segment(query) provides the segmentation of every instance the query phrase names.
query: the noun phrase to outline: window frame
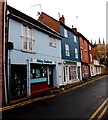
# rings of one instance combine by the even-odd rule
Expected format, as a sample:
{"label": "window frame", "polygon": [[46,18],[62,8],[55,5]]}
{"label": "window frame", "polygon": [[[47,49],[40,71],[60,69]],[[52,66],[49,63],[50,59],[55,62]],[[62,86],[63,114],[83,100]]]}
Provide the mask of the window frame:
{"label": "window frame", "polygon": [[78,59],[78,50],[79,49],[75,48],[75,58]]}
{"label": "window frame", "polygon": [[[34,37],[34,32],[33,28],[30,27],[25,25],[22,25],[22,36],[21,34],[22,40],[22,50],[28,52],[34,52],[35,50],[35,40],[33,39]],[[24,48],[24,44],[27,44],[25,46]],[[25,31],[26,31],[26,32],[25,33]],[[30,34],[31,34],[31,35],[30,36]],[[25,40],[25,43],[24,42]]]}
{"label": "window frame", "polygon": [[77,43],[77,38],[74,34],[74,42]]}
{"label": "window frame", "polygon": [[67,44],[65,44],[65,52],[66,56],[70,56],[70,54],[69,45]]}
{"label": "window frame", "polygon": [[53,36],[49,36],[49,46],[54,47],[56,47],[56,41],[54,37]]}
{"label": "window frame", "polygon": [[67,39],[68,37],[68,30],[64,28],[64,35]]}

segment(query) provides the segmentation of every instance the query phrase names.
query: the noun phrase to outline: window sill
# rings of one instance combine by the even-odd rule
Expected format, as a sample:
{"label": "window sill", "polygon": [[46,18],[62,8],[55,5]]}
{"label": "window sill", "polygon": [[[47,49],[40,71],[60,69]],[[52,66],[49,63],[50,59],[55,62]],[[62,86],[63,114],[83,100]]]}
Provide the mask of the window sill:
{"label": "window sill", "polygon": [[22,52],[34,54],[37,52],[27,50],[21,49]]}
{"label": "window sill", "polygon": [[56,46],[48,45],[51,47],[56,48]]}

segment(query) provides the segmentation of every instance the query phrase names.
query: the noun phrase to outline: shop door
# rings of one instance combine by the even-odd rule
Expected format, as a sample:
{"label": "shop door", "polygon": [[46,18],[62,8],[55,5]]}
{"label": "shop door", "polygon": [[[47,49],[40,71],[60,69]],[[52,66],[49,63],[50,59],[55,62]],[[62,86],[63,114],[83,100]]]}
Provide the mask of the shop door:
{"label": "shop door", "polygon": [[78,79],[81,80],[80,73],[80,67],[78,67]]}
{"label": "shop door", "polygon": [[11,87],[11,95],[12,99],[16,99],[24,97],[27,95],[27,70],[26,66],[22,65],[12,65],[11,68],[11,80],[12,78]]}
{"label": "shop door", "polygon": [[49,80],[49,87],[52,87],[53,85],[53,67],[51,66],[49,66],[49,78],[48,76]]}
{"label": "shop door", "polygon": [[58,71],[59,81],[59,85],[63,85],[63,81],[62,74],[62,65],[58,65]]}
{"label": "shop door", "polygon": [[64,69],[64,85],[67,84],[68,78],[68,74],[69,70],[68,66],[65,66]]}

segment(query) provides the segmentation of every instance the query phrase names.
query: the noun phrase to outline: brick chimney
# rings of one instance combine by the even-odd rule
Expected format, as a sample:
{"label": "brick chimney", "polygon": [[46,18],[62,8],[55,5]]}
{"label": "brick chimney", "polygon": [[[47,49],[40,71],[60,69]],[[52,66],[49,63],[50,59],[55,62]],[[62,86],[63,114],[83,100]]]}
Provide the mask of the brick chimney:
{"label": "brick chimney", "polygon": [[74,28],[72,24],[72,30],[75,32],[77,32],[77,28]]}
{"label": "brick chimney", "polygon": [[65,19],[63,15],[61,15],[63,16],[59,18],[59,21],[64,24],[65,24]]}

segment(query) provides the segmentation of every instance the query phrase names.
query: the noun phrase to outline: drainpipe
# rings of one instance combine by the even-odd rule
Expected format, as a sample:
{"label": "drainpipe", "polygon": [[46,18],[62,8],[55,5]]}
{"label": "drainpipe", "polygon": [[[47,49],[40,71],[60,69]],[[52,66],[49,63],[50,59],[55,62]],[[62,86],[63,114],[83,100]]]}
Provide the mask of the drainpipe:
{"label": "drainpipe", "polygon": [[7,105],[7,93],[6,80],[6,74],[5,61],[5,25],[6,19],[5,21],[6,17],[6,12],[7,0],[4,0],[4,7],[3,5],[4,9],[4,29],[3,34],[4,32],[3,37],[3,72],[4,78],[4,82],[5,96],[5,102]]}
{"label": "drainpipe", "polygon": [[27,61],[27,97],[30,97],[31,95],[31,90],[30,77],[30,59],[25,60]]}

